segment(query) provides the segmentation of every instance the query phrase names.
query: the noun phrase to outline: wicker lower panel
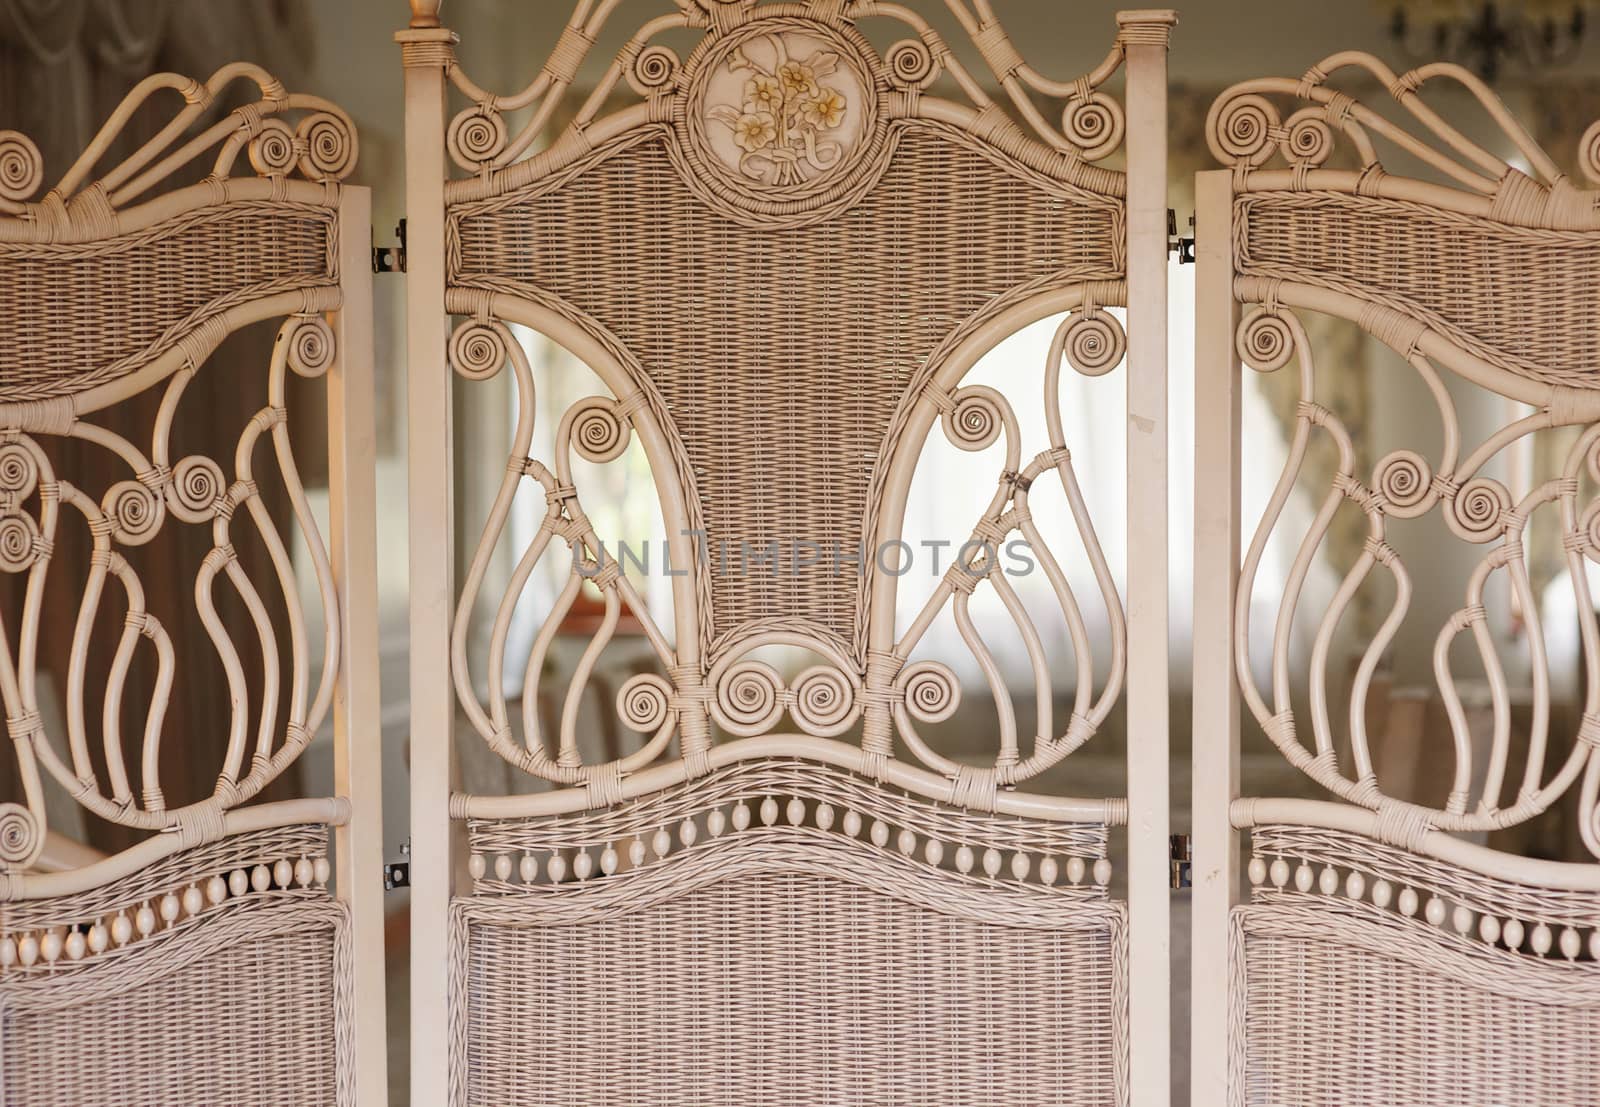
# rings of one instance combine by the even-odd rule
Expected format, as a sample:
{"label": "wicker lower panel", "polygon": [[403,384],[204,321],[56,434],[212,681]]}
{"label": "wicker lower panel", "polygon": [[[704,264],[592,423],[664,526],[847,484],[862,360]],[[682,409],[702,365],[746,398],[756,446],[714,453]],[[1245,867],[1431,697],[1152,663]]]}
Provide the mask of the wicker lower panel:
{"label": "wicker lower panel", "polygon": [[1126,1087],[1125,914],[1120,904],[1075,902],[1049,908],[1071,912],[1072,925],[1006,925],[957,915],[820,872],[751,871],[624,914],[556,921],[540,895],[488,896],[458,901],[454,1073],[457,1103],[495,1107],[571,1105],[816,1107],[821,1106],[1122,1104]]}
{"label": "wicker lower panel", "polygon": [[1488,1107],[1492,1105],[1580,1105],[1600,1103],[1600,1055],[1592,1048],[1600,1032],[1600,997],[1593,963],[1549,963],[1508,951],[1475,950],[1425,922],[1367,911],[1365,917],[1304,898],[1288,898],[1235,909],[1233,1102],[1257,1107]]}

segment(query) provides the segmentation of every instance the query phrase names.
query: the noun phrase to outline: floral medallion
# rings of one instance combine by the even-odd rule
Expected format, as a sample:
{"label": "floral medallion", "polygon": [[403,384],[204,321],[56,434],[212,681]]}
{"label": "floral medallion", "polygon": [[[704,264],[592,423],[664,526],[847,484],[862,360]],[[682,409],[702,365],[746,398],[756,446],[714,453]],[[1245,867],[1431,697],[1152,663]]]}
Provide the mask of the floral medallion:
{"label": "floral medallion", "polygon": [[680,126],[687,171],[718,206],[754,207],[768,217],[810,212],[861,183],[872,157],[883,145],[874,74],[880,66],[868,45],[852,32],[794,16],[751,21],[730,35],[705,43],[688,64],[689,93]]}

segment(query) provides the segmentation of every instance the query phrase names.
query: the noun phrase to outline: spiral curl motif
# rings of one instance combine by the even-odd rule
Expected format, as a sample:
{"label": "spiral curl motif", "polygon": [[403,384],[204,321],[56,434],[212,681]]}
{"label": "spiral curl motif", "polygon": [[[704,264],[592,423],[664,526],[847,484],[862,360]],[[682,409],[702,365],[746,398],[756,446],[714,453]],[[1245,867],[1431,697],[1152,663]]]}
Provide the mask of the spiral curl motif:
{"label": "spiral curl motif", "polygon": [[302,173],[309,178],[320,180],[341,180],[354,169],[358,155],[357,139],[352,129],[336,115],[326,112],[314,112],[303,118],[296,129],[296,137],[304,147],[299,163]]}
{"label": "spiral curl motif", "polygon": [[591,463],[602,464],[615,460],[625,452],[631,437],[630,428],[617,414],[615,401],[602,397],[590,397],[575,404],[571,410],[571,425],[572,445],[579,455]]}
{"label": "spiral curl motif", "polygon": [[885,56],[885,64],[890,81],[897,86],[907,90],[919,90],[927,88],[937,76],[938,67],[931,51],[925,43],[916,39],[908,39],[897,42],[890,47]]}
{"label": "spiral curl motif", "polygon": [[283,176],[294,168],[298,159],[294,133],[285,122],[279,119],[269,119],[262,122],[260,132],[249,141],[248,155],[251,166],[260,176]]}
{"label": "spiral curl motif", "polygon": [[1596,121],[1585,132],[1579,141],[1578,160],[1584,174],[1593,184],[1600,185],[1600,121]]}
{"label": "spiral curl motif", "polygon": [[1118,104],[1103,92],[1093,92],[1086,98],[1074,97],[1067,102],[1062,111],[1062,132],[1067,141],[1078,147],[1086,160],[1096,160],[1109,154],[1120,145],[1124,132],[1124,116]]}
{"label": "spiral curl motif", "polygon": [[1207,139],[1214,155],[1223,163],[1243,163],[1257,167],[1270,159],[1276,148],[1274,133],[1281,123],[1278,111],[1264,96],[1245,94],[1213,106],[1207,126]]}
{"label": "spiral curl motif", "polygon": [[1510,513],[1512,506],[1511,496],[1503,484],[1491,478],[1479,477],[1464,483],[1450,502],[1444,518],[1452,531],[1465,540],[1476,543],[1488,542],[1499,535],[1504,529],[1506,521],[1505,516]]}
{"label": "spiral curl motif", "polygon": [[505,149],[509,140],[507,127],[502,115],[482,106],[461,111],[452,121],[447,136],[448,146],[459,163],[466,167],[474,166],[491,160]]}
{"label": "spiral curl motif", "polygon": [[160,529],[164,513],[162,502],[148,486],[135,480],[124,480],[113,485],[107,492],[101,506],[104,513],[112,522],[114,534],[118,541],[126,545],[141,545],[149,541]]}
{"label": "spiral curl motif", "polygon": [[848,729],[852,722],[855,702],[854,689],[844,674],[832,666],[818,665],[807,669],[796,678],[790,689],[790,714],[798,725],[809,734],[824,737],[833,737]]}
{"label": "spiral curl motif", "polygon": [[169,485],[172,511],[186,523],[202,523],[213,517],[216,505],[227,490],[226,480],[218,464],[210,458],[202,455],[190,455],[181,459],[174,468],[172,481]]}
{"label": "spiral curl motif", "polygon": [[1590,561],[1600,564],[1600,498],[1590,503],[1578,521],[1578,533],[1583,541],[1583,553]]}
{"label": "spiral curl motif", "polygon": [[1273,372],[1287,364],[1294,351],[1293,335],[1287,322],[1278,316],[1259,309],[1242,321],[1237,334],[1236,348],[1241,360],[1258,372]]}
{"label": "spiral curl motif", "polygon": [[923,661],[910,666],[903,670],[898,682],[906,709],[913,718],[923,723],[934,724],[945,721],[954,715],[960,704],[960,685],[955,673],[948,667],[935,661]]}
{"label": "spiral curl motif", "polygon": [[985,386],[970,386],[959,390],[953,396],[953,404],[943,415],[942,421],[946,435],[953,444],[965,451],[974,452],[988,448],[996,441],[1004,428],[1006,401],[999,393]]}
{"label": "spiral curl motif", "polygon": [[665,722],[670,707],[671,687],[661,676],[645,673],[633,676],[622,685],[617,695],[616,706],[619,718],[631,729],[641,732],[654,732]]}
{"label": "spiral curl motif", "polygon": [[1403,518],[1414,517],[1423,513],[1430,505],[1432,473],[1427,461],[1420,454],[1407,450],[1397,450],[1383,457],[1374,468],[1372,487],[1382,495],[1387,506],[1387,513]]}
{"label": "spiral curl motif", "polygon": [[1063,324],[1059,338],[1062,351],[1070,365],[1082,375],[1093,377],[1104,375],[1121,363],[1126,351],[1126,334],[1118,319],[1102,309],[1094,308],[1070,316]]}
{"label": "spiral curl motif", "polygon": [[31,516],[13,512],[0,518],[0,570],[9,573],[18,573],[28,570],[37,559],[39,530],[37,524]]}
{"label": "spiral curl motif", "polygon": [[1316,109],[1309,109],[1292,115],[1286,126],[1287,130],[1282,143],[1282,153],[1286,160],[1293,164],[1311,167],[1320,166],[1332,153],[1335,141],[1332,129]]}
{"label": "spiral curl motif", "polygon": [[43,849],[45,836],[39,821],[26,807],[12,803],[0,804],[0,864],[9,869],[27,868],[36,861]]}
{"label": "spiral curl motif", "polygon": [[313,378],[323,375],[333,363],[335,351],[335,341],[333,331],[326,321],[319,317],[308,317],[301,320],[291,336],[287,359],[290,368],[302,377]]}
{"label": "spiral curl motif", "polygon": [[665,46],[651,45],[640,51],[627,73],[630,86],[641,96],[648,96],[669,90],[676,78],[680,67],[680,61],[676,53]]}
{"label": "spiral curl motif", "polygon": [[772,667],[762,662],[751,660],[734,664],[723,675],[716,688],[716,700],[718,719],[726,729],[739,736],[751,736],[767,732],[777,723],[784,710],[784,687],[780,676]]}
{"label": "spiral curl motif", "polygon": [[25,201],[37,191],[43,181],[43,161],[39,149],[29,137],[17,131],[0,131],[0,198],[18,202]]}
{"label": "spiral curl motif", "polygon": [[14,502],[30,495],[37,485],[39,473],[37,460],[30,449],[18,442],[0,443],[0,490]]}
{"label": "spiral curl motif", "polygon": [[500,372],[507,358],[507,350],[501,330],[487,324],[475,322],[461,324],[453,333],[449,345],[449,358],[457,373],[464,378],[475,381],[485,381],[493,378]]}

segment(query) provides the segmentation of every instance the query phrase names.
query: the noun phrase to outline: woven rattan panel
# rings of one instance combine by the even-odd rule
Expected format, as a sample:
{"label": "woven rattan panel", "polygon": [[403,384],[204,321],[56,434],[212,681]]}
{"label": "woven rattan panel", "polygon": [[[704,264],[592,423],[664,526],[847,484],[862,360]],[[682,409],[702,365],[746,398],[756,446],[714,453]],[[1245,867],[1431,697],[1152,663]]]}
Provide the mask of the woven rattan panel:
{"label": "woven rattan panel", "polygon": [[0,1101],[8,1107],[250,1107],[333,1107],[340,1104],[336,1055],[338,944],[344,909],[325,897],[321,903],[295,899],[228,911],[172,942],[148,941],[148,950],[131,950],[108,980],[92,978],[102,968],[88,963],[22,995],[0,995]]}
{"label": "woven rattan panel", "polygon": [[1408,313],[1478,356],[1529,377],[1554,384],[1600,387],[1600,232],[1556,231],[1499,225],[1410,202],[1322,192],[1255,194],[1238,199],[1236,231],[1239,273],[1329,288]]}
{"label": "woven rattan panel", "polygon": [[[451,284],[510,292],[588,318],[637,361],[665,403],[691,467],[711,553],[715,636],[720,638],[758,619],[799,618],[852,643],[861,579],[849,560],[861,545],[872,470],[908,383],[960,326],[1042,285],[1123,277],[1123,223],[1118,202],[1078,193],[1001,160],[948,128],[926,122],[898,124],[898,145],[881,179],[852,209],[822,224],[786,229],[754,229],[731,222],[696,200],[666,153],[671,131],[653,126],[622,137],[571,170],[504,197],[461,206],[453,211]],[[778,567],[740,571],[738,542]],[[808,541],[824,553],[809,567]],[[832,553],[835,542],[844,553],[843,572]]]}
{"label": "woven rattan panel", "polygon": [[1590,1105],[1600,1103],[1600,1057],[1592,1047],[1600,1030],[1600,964],[1551,961],[1484,946],[1418,919],[1368,918],[1288,900],[1235,910],[1234,978],[1241,983],[1242,1025],[1235,1024],[1234,1102],[1259,1107],[1452,1107],[1527,1104]]}
{"label": "woven rattan panel", "polygon": [[1110,1104],[1119,1102],[1117,1069],[1126,1044],[1118,977],[1124,971],[1121,908],[1100,902],[1077,908],[1104,923],[1068,929],[1002,925],[946,913],[822,875],[772,872],[714,884],[652,906],[575,925],[519,925],[502,905],[467,925],[465,1049],[464,1102],[479,1107],[579,1105],[629,1107],[761,1107]]}
{"label": "woven rattan panel", "polygon": [[311,205],[262,201],[193,210],[141,230],[105,240],[76,244],[0,243],[0,288],[4,288],[8,310],[0,315],[0,401],[11,402],[75,393],[132,372],[209,318],[231,306],[274,293],[330,283],[335,279],[331,249],[332,211]]}

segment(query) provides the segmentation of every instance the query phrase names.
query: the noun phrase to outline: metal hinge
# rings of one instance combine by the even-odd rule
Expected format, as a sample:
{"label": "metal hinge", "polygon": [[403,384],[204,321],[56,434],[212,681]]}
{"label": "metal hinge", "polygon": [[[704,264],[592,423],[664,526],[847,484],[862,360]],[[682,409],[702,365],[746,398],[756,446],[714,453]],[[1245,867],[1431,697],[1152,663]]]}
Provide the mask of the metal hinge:
{"label": "metal hinge", "polygon": [[1175,253],[1179,264],[1193,264],[1195,260],[1195,216],[1191,213],[1187,222],[1190,234],[1186,236],[1179,236],[1175,210],[1168,208],[1167,212],[1168,254]]}
{"label": "metal hinge", "polygon": [[372,271],[376,274],[399,272],[404,273],[407,268],[406,243],[407,231],[407,219],[401,218],[395,229],[398,240],[398,246],[379,247],[374,244],[372,251]]}
{"label": "metal hinge", "polygon": [[1174,891],[1192,887],[1192,864],[1190,839],[1187,834],[1169,835],[1170,886]]}
{"label": "metal hinge", "polygon": [[408,860],[384,864],[384,884],[385,890],[392,890],[409,887],[409,868],[410,838],[401,845],[400,854]]}

